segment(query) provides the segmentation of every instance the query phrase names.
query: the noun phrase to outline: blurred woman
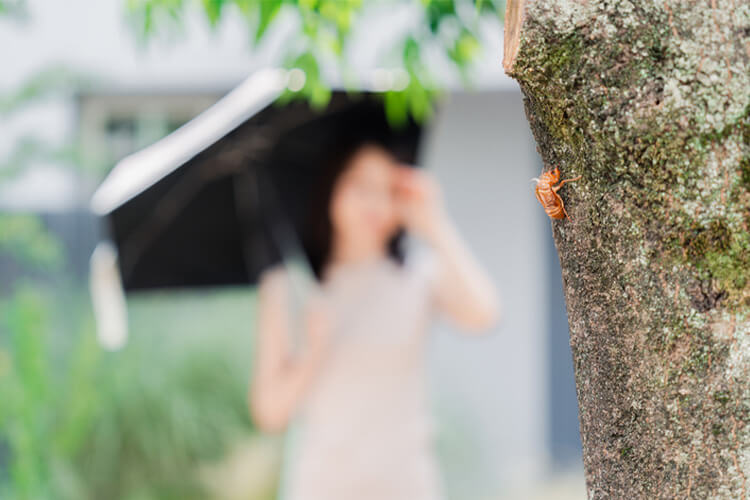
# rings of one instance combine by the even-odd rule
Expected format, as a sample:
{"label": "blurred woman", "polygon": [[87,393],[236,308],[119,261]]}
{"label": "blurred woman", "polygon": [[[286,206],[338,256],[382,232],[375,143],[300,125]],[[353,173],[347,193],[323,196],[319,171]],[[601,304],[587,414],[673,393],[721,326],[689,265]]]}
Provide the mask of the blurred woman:
{"label": "blurred woman", "polygon": [[[282,474],[281,496],[286,500],[435,500],[443,498],[443,487],[432,446],[432,426],[427,390],[425,359],[429,324],[441,312],[461,328],[475,333],[489,329],[500,316],[497,294],[485,272],[470,253],[442,206],[438,184],[426,173],[399,163],[389,151],[375,141],[363,140],[346,148],[325,170],[304,243],[319,285],[305,307],[302,350],[294,351],[292,339],[293,322],[289,315],[290,276],[281,265],[263,272],[259,287],[259,337],[250,394],[250,410],[258,427],[269,432],[281,431],[293,423],[294,440]],[[426,242],[422,251],[405,253],[402,243],[406,231]]]}

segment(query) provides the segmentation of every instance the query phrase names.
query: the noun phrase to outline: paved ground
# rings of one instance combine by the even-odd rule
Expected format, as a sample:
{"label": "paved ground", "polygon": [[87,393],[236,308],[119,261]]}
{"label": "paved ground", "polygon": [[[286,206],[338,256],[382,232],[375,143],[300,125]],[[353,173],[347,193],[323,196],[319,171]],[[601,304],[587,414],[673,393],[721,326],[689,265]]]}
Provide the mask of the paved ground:
{"label": "paved ground", "polygon": [[582,471],[571,471],[555,475],[550,481],[536,487],[510,492],[502,496],[499,500],[586,500],[586,495],[585,484]]}

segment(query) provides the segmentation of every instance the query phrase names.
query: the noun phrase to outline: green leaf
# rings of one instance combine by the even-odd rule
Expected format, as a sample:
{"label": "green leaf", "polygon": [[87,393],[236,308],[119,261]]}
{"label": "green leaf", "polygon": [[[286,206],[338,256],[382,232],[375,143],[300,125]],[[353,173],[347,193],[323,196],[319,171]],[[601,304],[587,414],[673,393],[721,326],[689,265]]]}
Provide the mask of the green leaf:
{"label": "green leaf", "polygon": [[463,69],[467,64],[474,60],[479,53],[481,48],[480,44],[476,37],[469,31],[464,29],[447,52],[450,58],[455,62],[459,69]]}
{"label": "green leaf", "polygon": [[280,10],[282,4],[282,0],[259,0],[259,19],[254,38],[254,44],[257,45]]}
{"label": "green leaf", "polygon": [[428,98],[422,91],[418,91],[409,94],[409,107],[412,114],[417,121],[423,121],[427,114],[430,107],[430,103]]}
{"label": "green leaf", "polygon": [[474,59],[479,52],[480,48],[479,42],[473,34],[467,31],[464,31],[456,43],[456,50],[458,55],[462,61],[470,61]]}
{"label": "green leaf", "polygon": [[384,94],[384,102],[386,117],[388,121],[392,126],[397,127],[403,126],[406,122],[408,117],[408,112],[406,95],[406,91],[389,91]]}
{"label": "green leaf", "polygon": [[317,81],[319,77],[319,69],[318,62],[314,54],[310,51],[306,51],[298,56],[292,63],[291,67],[295,68],[299,68],[305,72],[306,78],[306,83],[313,81]]}
{"label": "green leaf", "polygon": [[223,0],[202,0],[203,6],[207,17],[212,28],[215,28],[220,20],[222,12],[223,4]]}
{"label": "green leaf", "polygon": [[333,22],[339,31],[348,32],[351,26],[352,20],[356,11],[361,8],[361,0],[321,0],[318,9],[323,18]]}
{"label": "green leaf", "polygon": [[327,105],[330,100],[331,94],[331,89],[327,86],[318,82],[313,85],[310,96],[311,100],[311,106],[316,109],[323,109]]}
{"label": "green leaf", "polygon": [[433,35],[437,35],[441,22],[447,17],[456,15],[455,5],[453,0],[434,0],[426,6],[426,17],[429,29]]}
{"label": "green leaf", "polygon": [[408,36],[404,42],[403,55],[403,59],[408,68],[409,65],[418,64],[420,57],[420,51],[419,44],[413,36]]}

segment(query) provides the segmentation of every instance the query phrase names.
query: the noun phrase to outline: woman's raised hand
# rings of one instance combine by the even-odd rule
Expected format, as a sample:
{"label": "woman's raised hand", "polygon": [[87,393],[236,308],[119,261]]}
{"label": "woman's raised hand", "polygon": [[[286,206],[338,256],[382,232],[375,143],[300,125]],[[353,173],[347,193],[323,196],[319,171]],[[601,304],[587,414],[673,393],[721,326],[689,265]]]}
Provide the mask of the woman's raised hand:
{"label": "woman's raised hand", "polygon": [[396,200],[400,207],[404,223],[407,229],[429,240],[433,240],[436,236],[445,219],[440,188],[436,180],[426,172],[420,171],[415,168],[406,167],[398,167],[395,182],[395,188]]}

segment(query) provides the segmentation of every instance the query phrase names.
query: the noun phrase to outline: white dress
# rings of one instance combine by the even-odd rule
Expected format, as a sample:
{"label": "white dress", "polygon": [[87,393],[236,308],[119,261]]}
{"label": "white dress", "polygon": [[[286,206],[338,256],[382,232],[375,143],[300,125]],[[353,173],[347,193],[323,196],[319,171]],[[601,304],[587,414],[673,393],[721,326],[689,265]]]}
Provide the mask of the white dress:
{"label": "white dress", "polygon": [[[425,251],[409,254],[403,266],[387,258],[332,269],[322,287],[323,295],[334,311],[334,337],[329,355],[297,413],[287,436],[289,440],[283,469],[280,497],[285,500],[438,500],[443,498],[443,488],[433,449],[433,425],[428,398],[425,359],[430,322],[435,314],[434,285],[435,259]],[[275,267],[272,271],[280,281],[286,279],[284,270]]]}

